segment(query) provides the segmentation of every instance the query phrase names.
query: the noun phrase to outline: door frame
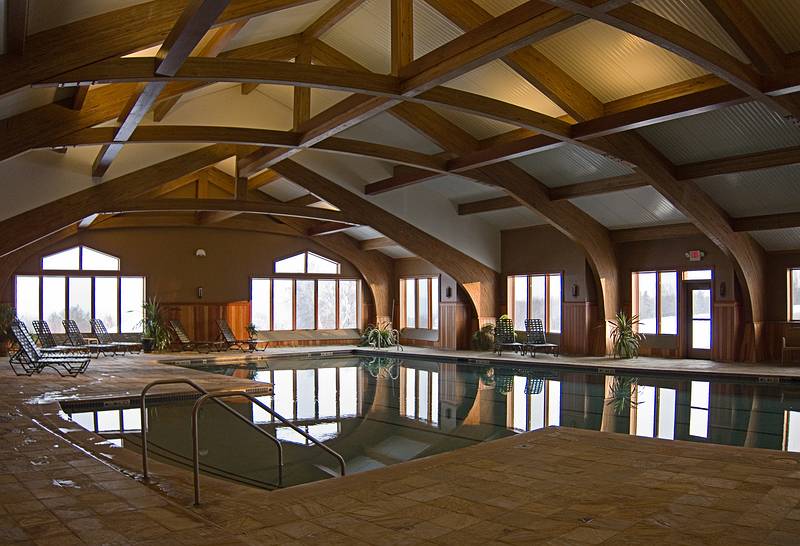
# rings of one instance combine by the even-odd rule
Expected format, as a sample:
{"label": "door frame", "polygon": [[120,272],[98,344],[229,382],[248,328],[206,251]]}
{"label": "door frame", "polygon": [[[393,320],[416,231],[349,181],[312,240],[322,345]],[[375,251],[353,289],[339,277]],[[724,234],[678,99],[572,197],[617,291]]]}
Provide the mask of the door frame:
{"label": "door frame", "polygon": [[[713,271],[711,280],[683,280],[683,294],[685,304],[683,308],[683,351],[686,358],[693,359],[705,359],[709,360],[712,358],[713,344],[714,318],[714,306],[715,296],[713,288]],[[705,289],[710,291],[709,311],[710,313],[710,349],[692,349],[692,330],[693,326],[692,315],[692,303],[691,292],[694,290],[703,290]]]}

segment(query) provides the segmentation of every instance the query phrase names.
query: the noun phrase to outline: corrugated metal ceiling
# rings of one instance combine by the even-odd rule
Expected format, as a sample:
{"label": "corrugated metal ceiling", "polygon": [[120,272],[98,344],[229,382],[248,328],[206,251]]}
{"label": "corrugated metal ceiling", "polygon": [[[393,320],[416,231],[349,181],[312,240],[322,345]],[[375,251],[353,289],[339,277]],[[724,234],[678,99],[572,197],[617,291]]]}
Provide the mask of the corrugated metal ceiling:
{"label": "corrugated metal ceiling", "polygon": [[530,174],[548,186],[555,187],[591,181],[600,179],[633,174],[633,170],[624,164],[602,156],[586,149],[573,145],[568,144],[559,147],[513,160],[513,162]]}
{"label": "corrugated metal ceiling", "polygon": [[800,228],[788,228],[786,229],[770,230],[764,231],[750,232],[750,234],[766,251],[780,251],[800,249]]}
{"label": "corrugated metal ceiling", "polygon": [[781,167],[740,173],[726,174],[696,181],[703,190],[707,193],[732,216],[737,217],[800,211],[800,165],[790,165]]}
{"label": "corrugated metal ceiling", "polygon": [[475,200],[486,199],[506,195],[504,191],[497,188],[475,182],[467,179],[452,175],[445,175],[421,183],[416,186],[437,192],[449,200],[454,203],[461,203]]}
{"label": "corrugated metal ceiling", "polygon": [[516,129],[517,127],[506,123],[444,107],[434,105],[429,107],[431,108],[442,116],[473,136],[478,139],[482,139],[492,137]]}
{"label": "corrugated metal ceiling", "polygon": [[602,102],[608,102],[703,75],[707,73],[697,66],[661,48],[632,35],[595,21],[586,21],[537,43],[535,47],[583,85]]}
{"label": "corrugated metal ceiling", "polygon": [[537,225],[548,224],[540,215],[526,207],[521,206],[512,208],[475,214],[475,216],[495,227],[500,230],[506,230]]}
{"label": "corrugated metal ceiling", "polygon": [[527,0],[475,0],[475,3],[482,7],[493,16],[496,17],[524,3]]}
{"label": "corrugated metal ceiling", "polygon": [[642,128],[638,131],[674,164],[683,164],[800,145],[800,129],[760,103],[751,102]]}
{"label": "corrugated metal ceiling", "polygon": [[414,57],[418,58],[441,46],[463,34],[463,31],[428,4],[422,0],[413,0],[414,49]]}
{"label": "corrugated metal ceiling", "polygon": [[614,193],[582,197],[573,199],[571,201],[602,224],[611,229],[617,229],[679,223],[687,221],[686,217],[679,211],[664,197],[652,187],[647,186]]}
{"label": "corrugated metal ceiling", "polygon": [[337,136],[403,148],[427,154],[436,154],[442,151],[436,144],[390,114],[382,113],[338,134]]}
{"label": "corrugated metal ceiling", "polygon": [[299,33],[304,30],[331,7],[336,4],[336,0],[318,0],[318,1],[289,8],[274,13],[270,13],[249,19],[243,28],[231,41],[226,49],[233,49],[251,44]]}
{"label": "corrugated metal ceiling", "polygon": [[742,0],[756,16],[782,49],[787,53],[794,52],[800,50],[800,26],[798,22],[800,18],[800,3],[796,0]]}
{"label": "corrugated metal ceiling", "polygon": [[360,63],[373,72],[386,73],[390,72],[391,52],[390,5],[386,0],[367,0],[326,33],[322,36],[323,41]]}

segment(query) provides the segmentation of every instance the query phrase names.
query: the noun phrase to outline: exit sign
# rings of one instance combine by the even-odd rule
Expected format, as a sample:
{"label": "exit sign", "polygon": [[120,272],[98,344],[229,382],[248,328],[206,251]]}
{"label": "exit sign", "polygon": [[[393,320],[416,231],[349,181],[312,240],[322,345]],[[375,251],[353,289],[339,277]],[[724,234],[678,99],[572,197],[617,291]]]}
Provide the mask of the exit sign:
{"label": "exit sign", "polygon": [[700,250],[690,250],[685,254],[689,261],[693,262],[697,262],[701,261],[704,256],[704,252]]}

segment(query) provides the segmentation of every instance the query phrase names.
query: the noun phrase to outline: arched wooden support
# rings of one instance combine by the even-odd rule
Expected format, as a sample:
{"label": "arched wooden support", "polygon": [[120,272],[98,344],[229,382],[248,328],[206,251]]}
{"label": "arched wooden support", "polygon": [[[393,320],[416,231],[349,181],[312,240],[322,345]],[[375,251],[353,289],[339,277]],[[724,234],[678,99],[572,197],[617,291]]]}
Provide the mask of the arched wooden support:
{"label": "arched wooden support", "polygon": [[355,218],[362,218],[373,227],[396,242],[453,277],[468,293],[475,307],[481,322],[493,321],[496,311],[496,303],[498,291],[498,274],[494,270],[426,233],[415,226],[397,217],[328,179],[309,169],[291,160],[285,160],[273,165],[273,169],[289,180],[303,187],[315,195],[340,209],[345,210]]}
{"label": "arched wooden support", "polygon": [[650,178],[651,184],[722,250],[733,259],[751,314],[751,322],[746,324],[743,342],[746,352],[738,356],[745,360],[759,360],[764,353],[762,332],[765,318],[765,280],[766,256],[762,247],[747,233],[734,231],[729,216],[692,180],[678,180],[672,172],[668,163],[640,135],[629,132],[599,139],[595,142],[603,147],[611,154],[636,164],[642,173]]}

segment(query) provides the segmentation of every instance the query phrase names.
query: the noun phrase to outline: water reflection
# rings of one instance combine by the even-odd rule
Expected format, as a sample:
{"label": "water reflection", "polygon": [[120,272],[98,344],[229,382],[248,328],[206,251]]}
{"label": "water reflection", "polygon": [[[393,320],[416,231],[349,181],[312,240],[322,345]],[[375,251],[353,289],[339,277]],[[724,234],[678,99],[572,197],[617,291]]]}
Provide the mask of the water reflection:
{"label": "water reflection", "polygon": [[[571,370],[477,366],[468,364],[397,358],[270,361],[256,365],[210,366],[204,370],[273,383],[275,395],[260,400],[342,454],[354,473],[547,426],[565,426],[671,440],[684,440],[800,452],[800,388],[794,384],[764,385],[743,381],[700,381],[673,376],[581,374]],[[201,414],[201,440],[204,468],[225,477],[242,478],[260,485],[274,479],[274,449],[244,425],[209,403]],[[333,460],[301,436],[246,399],[232,399],[230,405],[285,442],[291,484],[320,479],[337,473]],[[155,455],[179,462],[190,457],[189,415],[192,402],[153,405],[147,409]],[[73,422],[111,438],[123,438],[127,447],[138,447],[139,408],[71,413]]]}

